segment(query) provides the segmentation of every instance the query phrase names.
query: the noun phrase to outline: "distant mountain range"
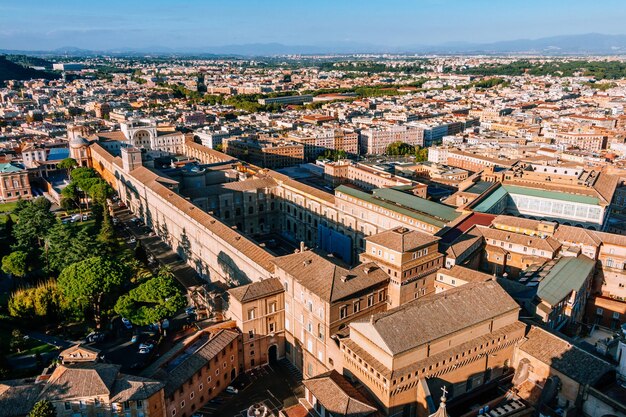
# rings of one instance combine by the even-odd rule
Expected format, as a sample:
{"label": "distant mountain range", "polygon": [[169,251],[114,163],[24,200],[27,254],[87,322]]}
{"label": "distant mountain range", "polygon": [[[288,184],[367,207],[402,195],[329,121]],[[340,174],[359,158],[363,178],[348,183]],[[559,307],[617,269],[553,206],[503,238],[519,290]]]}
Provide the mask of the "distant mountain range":
{"label": "distant mountain range", "polygon": [[132,56],[155,55],[235,56],[267,56],[378,53],[417,54],[493,54],[582,55],[619,55],[626,54],[626,35],[609,35],[593,33],[589,34],[556,36],[536,39],[522,39],[489,43],[450,42],[436,45],[420,44],[407,45],[399,47],[350,42],[341,42],[325,45],[289,45],[278,43],[263,43],[239,44],[198,48],[183,48],[177,49],[159,46],[136,48],[118,48],[101,51],[83,49],[70,46],[48,51],[20,51],[0,49],[0,53],[39,55],[57,55],[80,56],[107,55]]}

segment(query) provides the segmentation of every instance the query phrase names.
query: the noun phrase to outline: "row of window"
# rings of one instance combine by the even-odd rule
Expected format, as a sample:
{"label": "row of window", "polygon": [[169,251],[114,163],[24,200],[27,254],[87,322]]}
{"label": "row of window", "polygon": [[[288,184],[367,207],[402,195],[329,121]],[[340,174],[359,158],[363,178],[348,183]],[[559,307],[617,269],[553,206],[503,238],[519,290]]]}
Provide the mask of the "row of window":
{"label": "row of window", "polygon": [[[126,401],[121,404],[117,403],[111,403],[112,410],[116,412],[123,408],[124,411],[131,410],[132,408],[139,409],[143,409],[143,400],[137,400],[135,401]],[[75,407],[79,409],[86,409],[88,405],[88,401],[84,400],[74,401],[73,402],[67,401],[64,404],[64,409],[68,411]],[[99,408],[106,404],[101,401],[97,398],[93,398],[93,407]]]}

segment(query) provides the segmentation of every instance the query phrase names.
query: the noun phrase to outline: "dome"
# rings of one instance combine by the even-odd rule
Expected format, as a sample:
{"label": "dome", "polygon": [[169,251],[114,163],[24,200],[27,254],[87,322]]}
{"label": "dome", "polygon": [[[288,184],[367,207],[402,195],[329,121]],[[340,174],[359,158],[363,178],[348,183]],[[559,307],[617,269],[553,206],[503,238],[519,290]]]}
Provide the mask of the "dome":
{"label": "dome", "polygon": [[87,146],[91,143],[88,140],[83,137],[79,135],[77,135],[69,141],[69,146],[73,148],[78,148]]}

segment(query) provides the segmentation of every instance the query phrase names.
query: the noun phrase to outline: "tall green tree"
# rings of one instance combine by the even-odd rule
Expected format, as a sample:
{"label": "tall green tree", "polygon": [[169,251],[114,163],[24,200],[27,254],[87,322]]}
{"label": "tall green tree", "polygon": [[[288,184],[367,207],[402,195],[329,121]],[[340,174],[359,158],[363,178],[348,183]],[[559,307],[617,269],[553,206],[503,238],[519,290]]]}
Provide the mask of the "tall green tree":
{"label": "tall green tree", "polygon": [[18,220],[13,229],[13,235],[16,241],[15,248],[33,254],[34,249],[42,247],[46,233],[52,228],[56,221],[54,214],[50,212],[51,203],[42,196],[28,203],[18,211]]}
{"label": "tall green tree", "polygon": [[57,168],[66,170],[69,178],[70,176],[71,171],[76,168],[78,164],[76,160],[70,157],[69,157],[62,160],[57,164]]}
{"label": "tall green tree", "polygon": [[33,407],[33,408],[28,415],[28,417],[57,417],[56,409],[52,403],[48,400],[39,400]]}
{"label": "tall green tree", "polygon": [[75,256],[70,249],[72,246],[76,237],[72,227],[63,223],[58,221],[49,231],[46,237],[46,251],[45,255],[47,259],[47,263],[51,271],[61,272],[66,266],[85,258],[81,257]]}
{"label": "tall green tree", "polygon": [[399,141],[392,143],[388,145],[385,152],[387,155],[398,156],[404,156],[412,154],[415,152],[415,146]]}
{"label": "tall green tree", "polygon": [[137,325],[145,325],[160,321],[174,314],[186,304],[186,300],[182,293],[170,275],[162,271],[158,276],[146,281],[119,298],[114,308],[117,313],[127,318],[133,323]]}
{"label": "tall green tree", "polygon": [[30,267],[28,261],[28,253],[21,251],[14,251],[6,256],[2,258],[2,269],[4,273],[10,274],[16,277],[23,278],[30,271]]}
{"label": "tall green tree", "polygon": [[415,152],[415,157],[416,162],[423,162],[428,160],[428,148],[424,148],[416,147]]}
{"label": "tall green tree", "polygon": [[112,220],[108,210],[105,209],[103,212],[103,217],[102,222],[99,233],[97,238],[102,244],[108,245],[115,241],[115,234]]}
{"label": "tall green tree", "polygon": [[64,294],[69,300],[76,303],[84,308],[91,308],[96,326],[99,328],[101,320],[103,307],[106,307],[110,299],[123,283],[127,277],[128,273],[124,265],[112,259],[108,259],[103,257],[92,257],[70,265],[63,270],[59,276],[58,283]]}

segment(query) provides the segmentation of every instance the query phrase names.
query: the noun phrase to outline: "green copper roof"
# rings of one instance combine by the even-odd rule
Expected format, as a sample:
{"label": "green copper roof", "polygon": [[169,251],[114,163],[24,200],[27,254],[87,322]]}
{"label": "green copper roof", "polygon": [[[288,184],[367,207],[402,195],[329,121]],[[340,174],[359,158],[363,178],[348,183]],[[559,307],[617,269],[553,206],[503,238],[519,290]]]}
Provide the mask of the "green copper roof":
{"label": "green copper roof", "polygon": [[[490,209],[500,201],[503,197],[507,196],[507,190],[503,189],[505,188],[501,186],[494,190],[485,198],[478,204],[472,210],[483,213],[488,213]],[[492,213],[495,214],[500,214],[498,213]]]}
{"label": "green copper roof", "polygon": [[540,281],[537,292],[538,296],[550,304],[555,305],[561,301],[573,291],[579,291],[594,268],[595,262],[585,256],[579,256],[577,257],[565,257],[561,259],[552,267],[547,275]]}
{"label": "green copper roof", "polygon": [[552,199],[585,204],[595,205],[599,205],[599,199],[595,197],[570,193],[545,190],[511,185],[503,185],[503,186],[509,194],[516,194],[529,196],[548,199]]}
{"label": "green copper roof", "polygon": [[392,189],[375,189],[373,195],[353,188],[341,185],[335,189],[335,192],[340,192],[398,213],[438,227],[443,227],[449,222],[457,218],[461,213],[457,212],[451,207]]}
{"label": "green copper roof", "polygon": [[0,163],[0,173],[4,173],[19,172],[23,170],[23,169],[16,166],[10,163]]}

